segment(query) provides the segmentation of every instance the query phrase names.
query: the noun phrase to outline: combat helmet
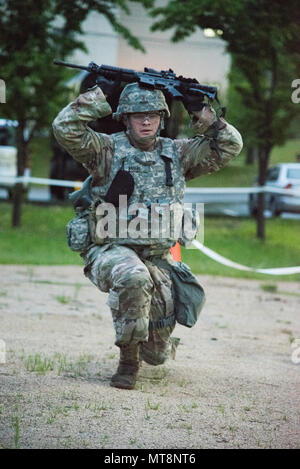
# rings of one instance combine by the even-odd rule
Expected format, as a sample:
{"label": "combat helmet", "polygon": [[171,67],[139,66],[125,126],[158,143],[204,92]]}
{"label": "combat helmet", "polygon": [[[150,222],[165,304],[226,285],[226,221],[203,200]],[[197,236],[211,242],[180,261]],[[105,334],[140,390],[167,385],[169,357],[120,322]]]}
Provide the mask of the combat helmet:
{"label": "combat helmet", "polygon": [[153,90],[140,87],[138,83],[133,83],[126,85],[122,92],[119,99],[119,104],[115,113],[113,114],[113,118],[119,121],[125,114],[142,112],[153,111],[163,111],[166,117],[170,117],[170,112],[163,93],[159,90]]}

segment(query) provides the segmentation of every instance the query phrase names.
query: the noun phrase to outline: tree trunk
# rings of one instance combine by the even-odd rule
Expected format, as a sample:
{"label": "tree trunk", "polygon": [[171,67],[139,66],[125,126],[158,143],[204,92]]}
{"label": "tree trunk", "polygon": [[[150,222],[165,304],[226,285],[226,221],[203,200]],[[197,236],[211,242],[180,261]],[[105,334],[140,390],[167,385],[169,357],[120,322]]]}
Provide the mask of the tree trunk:
{"label": "tree trunk", "polygon": [[[27,158],[27,143],[24,138],[25,122],[20,120],[17,130],[17,148],[18,152],[17,161],[17,176],[24,176],[24,170],[26,166]],[[17,183],[14,188],[13,198],[12,217],[12,227],[19,227],[21,224],[22,198],[23,198],[23,183]]]}
{"label": "tree trunk", "polygon": [[246,153],[246,159],[245,161],[246,165],[253,165],[255,161],[257,158],[257,147],[255,146],[249,146]]}
{"label": "tree trunk", "polygon": [[[259,186],[264,186],[266,179],[269,159],[271,147],[263,147],[258,149],[258,159],[259,173],[258,182]],[[263,193],[259,193],[258,196],[257,220],[257,228],[256,233],[257,237],[263,240],[265,239],[265,228],[264,207],[265,203],[264,202],[265,198]]]}

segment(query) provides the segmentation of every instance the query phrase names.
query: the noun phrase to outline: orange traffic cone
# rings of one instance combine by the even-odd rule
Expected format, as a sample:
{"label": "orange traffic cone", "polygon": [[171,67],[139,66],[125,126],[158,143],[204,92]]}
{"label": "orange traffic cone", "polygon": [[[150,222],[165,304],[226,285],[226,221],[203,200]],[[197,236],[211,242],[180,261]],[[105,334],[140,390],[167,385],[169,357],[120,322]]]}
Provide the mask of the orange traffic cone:
{"label": "orange traffic cone", "polygon": [[181,261],[181,257],[180,244],[177,242],[174,246],[170,248],[170,252],[171,252],[173,259],[175,262],[179,262]]}

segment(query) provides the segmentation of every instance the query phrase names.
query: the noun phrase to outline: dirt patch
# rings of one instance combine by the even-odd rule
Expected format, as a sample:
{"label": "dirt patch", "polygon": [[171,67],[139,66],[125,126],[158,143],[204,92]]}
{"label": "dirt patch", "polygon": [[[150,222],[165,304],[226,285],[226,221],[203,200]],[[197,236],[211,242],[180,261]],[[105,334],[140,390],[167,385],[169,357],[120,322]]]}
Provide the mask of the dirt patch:
{"label": "dirt patch", "polygon": [[299,414],[300,410],[300,291],[298,282],[278,282],[271,292],[260,289],[263,281],[257,281],[206,276],[198,276],[207,294],[206,305],[196,326],[190,329],[177,325],[174,335],[181,338],[176,358],[159,367],[142,366],[136,391],[124,391],[110,387],[109,381],[118,364],[118,348],[114,346],[114,334],[106,294],[100,292],[83,276],[81,267],[53,267],[1,266],[0,307],[0,338],[6,346],[5,363],[0,364],[0,448],[145,448],[149,449],[162,448],[300,448]]}

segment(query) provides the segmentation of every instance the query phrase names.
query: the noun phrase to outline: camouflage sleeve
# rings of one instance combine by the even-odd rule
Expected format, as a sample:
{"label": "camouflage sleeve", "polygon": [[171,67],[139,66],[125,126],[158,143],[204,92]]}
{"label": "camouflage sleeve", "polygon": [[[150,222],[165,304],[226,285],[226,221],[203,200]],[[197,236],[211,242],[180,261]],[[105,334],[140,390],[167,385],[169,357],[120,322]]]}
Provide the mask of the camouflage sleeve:
{"label": "camouflage sleeve", "polygon": [[65,107],[58,115],[53,123],[53,131],[56,139],[63,148],[79,162],[83,164],[91,173],[97,171],[99,177],[104,176],[110,163],[112,155],[112,145],[110,136],[96,132],[89,127],[88,123],[97,119],[111,114],[111,108],[100,88],[97,86],[85,93],[80,95],[76,100]]}
{"label": "camouflage sleeve", "polygon": [[[197,135],[191,139],[186,139],[174,140],[180,154],[182,167],[187,180],[195,178],[203,174],[211,173],[219,170],[227,164],[227,163],[241,152],[243,145],[242,138],[239,132],[232,126],[222,119],[223,128],[221,128],[215,140],[212,135],[212,131],[210,129],[202,135]],[[194,129],[197,130],[197,122]]]}

